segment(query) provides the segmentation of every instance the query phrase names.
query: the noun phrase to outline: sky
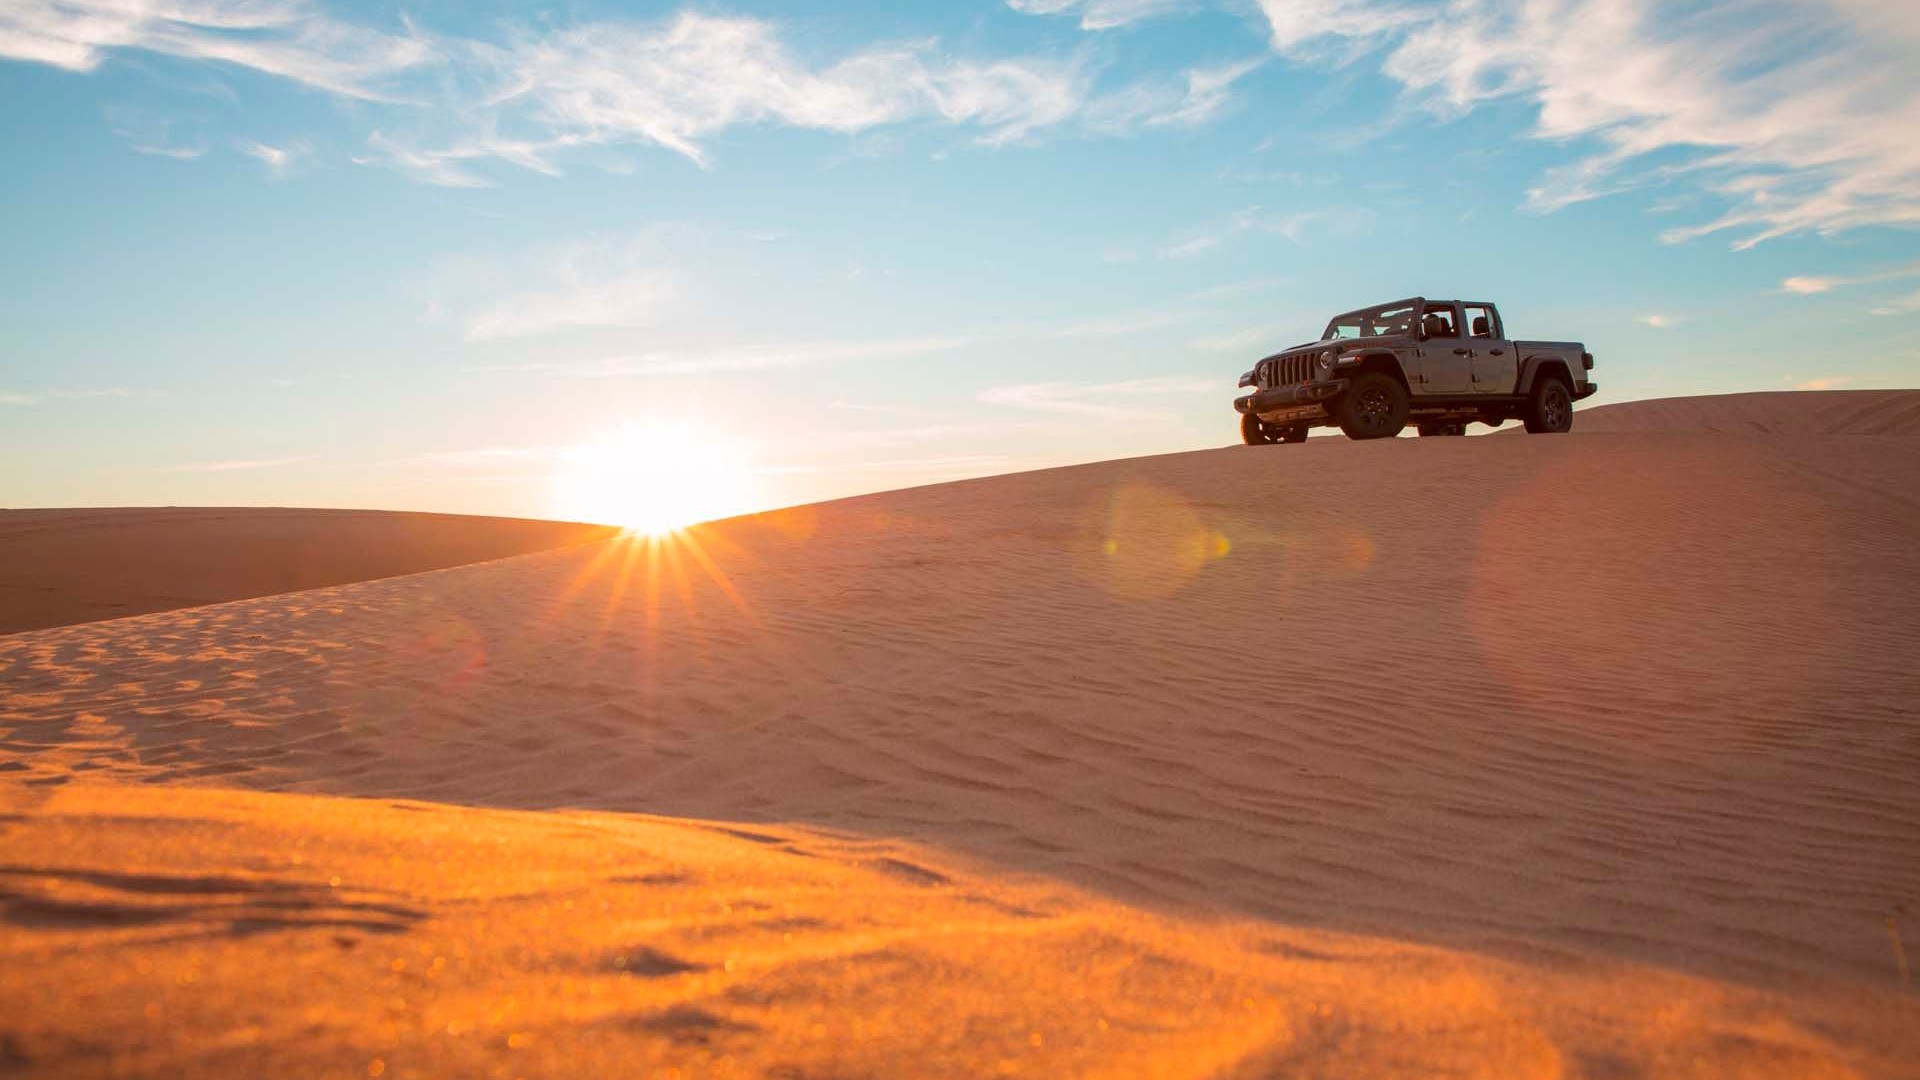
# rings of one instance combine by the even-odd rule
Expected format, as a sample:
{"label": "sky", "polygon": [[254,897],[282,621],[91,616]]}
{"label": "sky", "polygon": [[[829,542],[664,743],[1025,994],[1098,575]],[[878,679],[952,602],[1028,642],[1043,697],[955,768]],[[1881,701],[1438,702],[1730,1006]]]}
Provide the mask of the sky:
{"label": "sky", "polygon": [[[1236,377],[1262,355],[1317,336],[1331,313],[1413,294],[1498,302],[1513,337],[1582,340],[1596,357],[1597,404],[1686,393],[1920,386],[1920,6],[1907,0],[1448,0],[1003,0],[523,4],[460,0],[0,0],[0,505],[312,505],[560,516],[583,456],[634,446],[713,491],[715,514],[1029,468],[1237,442]],[[739,472],[721,493],[694,465],[719,453]]]}

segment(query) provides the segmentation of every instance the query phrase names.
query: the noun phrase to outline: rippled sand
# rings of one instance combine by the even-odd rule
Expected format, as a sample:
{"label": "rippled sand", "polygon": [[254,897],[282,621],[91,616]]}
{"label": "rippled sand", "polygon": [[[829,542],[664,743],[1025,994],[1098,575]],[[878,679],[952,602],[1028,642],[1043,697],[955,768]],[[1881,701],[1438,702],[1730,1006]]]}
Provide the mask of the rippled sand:
{"label": "rippled sand", "polygon": [[0,638],[1,1061],[38,1075],[316,1073],[345,1075],[1180,1076],[1911,1076],[1920,1057],[1920,1002],[1899,971],[1920,947],[1920,553],[1920,440],[1893,435],[1593,431],[1567,436],[1238,447],[913,489],[706,526],[665,547],[621,540],[430,573]]}

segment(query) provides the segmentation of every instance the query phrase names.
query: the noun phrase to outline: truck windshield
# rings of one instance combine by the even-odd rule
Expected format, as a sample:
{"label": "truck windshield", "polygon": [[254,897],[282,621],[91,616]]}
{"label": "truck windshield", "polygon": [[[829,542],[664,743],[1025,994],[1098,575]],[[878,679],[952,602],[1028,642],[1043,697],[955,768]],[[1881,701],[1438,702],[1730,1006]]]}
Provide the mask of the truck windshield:
{"label": "truck windshield", "polygon": [[1330,322],[1321,340],[1334,340],[1402,334],[1408,332],[1413,312],[1412,305],[1397,305],[1340,315]]}

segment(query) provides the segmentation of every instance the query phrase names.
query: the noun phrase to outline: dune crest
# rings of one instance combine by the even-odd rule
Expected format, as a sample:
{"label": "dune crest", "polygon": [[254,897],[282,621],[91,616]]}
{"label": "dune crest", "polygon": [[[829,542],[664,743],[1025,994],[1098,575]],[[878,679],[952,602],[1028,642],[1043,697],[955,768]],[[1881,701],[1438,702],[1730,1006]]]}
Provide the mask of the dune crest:
{"label": "dune crest", "polygon": [[610,527],[538,520],[381,511],[262,508],[161,508],[0,510],[0,634],[114,618],[420,572],[608,538],[619,531]]}
{"label": "dune crest", "polygon": [[1825,391],[1783,391],[1667,398],[1619,403],[1578,410],[1575,429],[1583,433],[1608,432],[1703,432],[1724,434],[1920,436],[1920,390],[1833,390]]}

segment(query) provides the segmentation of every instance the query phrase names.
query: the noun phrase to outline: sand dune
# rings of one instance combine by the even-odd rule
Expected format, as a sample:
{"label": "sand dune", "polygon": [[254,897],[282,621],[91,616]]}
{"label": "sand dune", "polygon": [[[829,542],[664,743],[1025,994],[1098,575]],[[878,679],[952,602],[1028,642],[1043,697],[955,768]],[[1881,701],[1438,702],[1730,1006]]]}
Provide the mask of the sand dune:
{"label": "sand dune", "polygon": [[[0,767],[18,815],[5,834],[11,961],[0,995],[21,1059],[44,1070],[221,1072],[225,1062],[271,1063],[337,1035],[344,1073],[392,1045],[420,1075],[514,1067],[502,994],[539,1021],[529,1045],[616,1057],[541,1057],[524,1075],[570,1075],[640,1064],[702,1070],[728,1056],[743,1075],[993,1074],[1074,1075],[1900,1076],[1920,1057],[1920,1003],[1901,985],[1895,944],[1920,940],[1920,668],[1920,440],[1595,430],[1571,436],[1237,447],[912,489],[706,526],[665,548],[624,540],[382,580],[0,639]],[[91,1001],[198,1009],[191,1024],[69,1031],[57,1003],[144,933],[154,974],[121,974]],[[278,929],[248,882],[271,879],[300,918],[362,919],[315,892],[322,870],[417,918],[375,911],[350,964],[321,928]],[[424,998],[383,975],[393,958],[423,964],[463,944],[484,961]],[[650,983],[586,968],[639,942],[694,966]],[[718,875],[725,887],[614,880],[630,850]],[[424,811],[179,786],[434,801]],[[1084,1022],[1125,1005],[1130,1039],[1099,1048]],[[241,1019],[230,1012],[274,956],[287,966]],[[762,889],[769,908],[715,922],[714,909]],[[170,981],[191,961],[210,989],[201,1005]],[[87,907],[169,909],[117,923]],[[728,955],[772,981],[722,978]],[[775,944],[758,918],[802,920]]]}
{"label": "sand dune", "polygon": [[0,510],[0,634],[146,613],[418,572],[607,538],[615,529],[558,522],[419,513],[263,508],[168,508]]}
{"label": "sand dune", "polygon": [[1577,427],[1582,432],[1707,432],[1741,434],[1920,436],[1920,390],[1863,390],[1859,391],[1786,391],[1657,399],[1608,405],[1580,411]]}

